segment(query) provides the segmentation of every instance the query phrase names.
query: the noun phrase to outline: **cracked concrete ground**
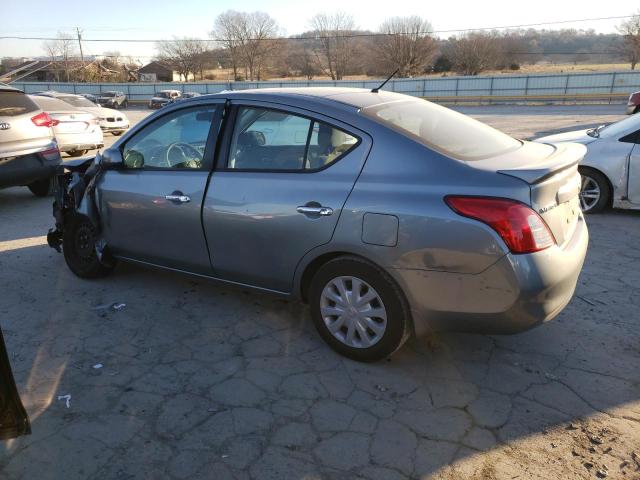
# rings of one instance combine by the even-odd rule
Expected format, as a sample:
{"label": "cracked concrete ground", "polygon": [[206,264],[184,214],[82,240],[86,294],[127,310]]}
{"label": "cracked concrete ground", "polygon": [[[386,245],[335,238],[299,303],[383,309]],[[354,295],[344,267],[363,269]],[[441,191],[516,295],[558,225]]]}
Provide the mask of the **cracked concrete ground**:
{"label": "cracked concrete ground", "polygon": [[[36,199],[25,189],[0,190],[0,318],[19,389],[32,421],[33,435],[0,444],[0,479],[299,479],[509,479],[640,478],[640,213],[614,212],[588,217],[592,241],[575,298],[556,320],[523,334],[508,336],[445,334],[412,341],[389,361],[362,365],[335,355],[314,333],[306,306],[173,274],[121,264],[111,277],[97,281],[78,280],[66,268],[61,256],[43,244],[41,237],[51,224],[49,199]],[[127,304],[121,311],[103,307],[115,302]],[[71,395],[69,407],[58,396]]]}

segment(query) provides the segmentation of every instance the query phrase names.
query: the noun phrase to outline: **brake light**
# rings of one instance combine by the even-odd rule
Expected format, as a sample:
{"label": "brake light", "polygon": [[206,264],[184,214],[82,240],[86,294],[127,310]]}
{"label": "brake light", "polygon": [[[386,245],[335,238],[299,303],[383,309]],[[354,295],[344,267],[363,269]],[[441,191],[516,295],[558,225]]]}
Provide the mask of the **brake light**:
{"label": "brake light", "polygon": [[556,244],[555,238],[542,218],[530,207],[520,202],[508,199],[485,197],[455,196],[446,196],[445,201],[450,208],[460,215],[480,221],[490,226],[497,232],[507,245],[511,252],[518,254],[525,253],[530,253],[542,250]]}
{"label": "brake light", "polygon": [[60,122],[54,121],[47,112],[42,112],[31,118],[31,120],[36,126],[49,127],[56,125]]}

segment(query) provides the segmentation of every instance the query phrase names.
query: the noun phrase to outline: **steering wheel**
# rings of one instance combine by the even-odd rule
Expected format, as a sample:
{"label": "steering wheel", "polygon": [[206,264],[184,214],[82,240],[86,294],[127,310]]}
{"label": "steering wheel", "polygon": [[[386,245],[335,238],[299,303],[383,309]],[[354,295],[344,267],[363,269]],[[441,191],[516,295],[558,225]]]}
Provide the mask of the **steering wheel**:
{"label": "steering wheel", "polygon": [[[168,167],[174,167],[177,165],[184,163],[190,168],[201,168],[203,156],[200,151],[191,145],[183,142],[173,142],[166,148],[164,159]],[[172,164],[170,157],[174,150],[180,154],[182,161],[176,162]]]}

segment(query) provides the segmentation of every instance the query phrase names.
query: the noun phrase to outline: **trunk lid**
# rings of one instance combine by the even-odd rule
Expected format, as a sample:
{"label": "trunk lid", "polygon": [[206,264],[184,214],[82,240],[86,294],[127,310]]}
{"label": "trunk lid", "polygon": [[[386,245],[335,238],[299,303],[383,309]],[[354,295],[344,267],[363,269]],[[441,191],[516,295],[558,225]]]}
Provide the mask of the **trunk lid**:
{"label": "trunk lid", "polygon": [[52,119],[59,123],[53,127],[56,134],[69,133],[83,133],[91,131],[96,124],[97,126],[97,119],[93,114],[75,111],[71,111],[67,112],[49,112]]}
{"label": "trunk lid", "polygon": [[521,149],[475,163],[482,163],[484,168],[490,167],[500,174],[516,178],[528,184],[530,191],[530,205],[545,221],[555,237],[557,244],[561,246],[570,239],[577,224],[580,213],[579,196],[581,181],[577,166],[588,150],[584,145],[572,143],[560,144],[541,144],[524,141]]}

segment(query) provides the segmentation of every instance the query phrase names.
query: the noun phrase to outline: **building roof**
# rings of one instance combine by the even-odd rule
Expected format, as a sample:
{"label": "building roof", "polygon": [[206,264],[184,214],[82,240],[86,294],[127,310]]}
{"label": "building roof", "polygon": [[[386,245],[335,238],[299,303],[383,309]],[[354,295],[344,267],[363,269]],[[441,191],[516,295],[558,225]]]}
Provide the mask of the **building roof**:
{"label": "building roof", "polygon": [[166,63],[161,61],[153,61],[138,69],[138,73],[154,73],[160,70],[166,71],[168,73],[173,73],[174,69]]}

